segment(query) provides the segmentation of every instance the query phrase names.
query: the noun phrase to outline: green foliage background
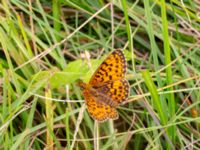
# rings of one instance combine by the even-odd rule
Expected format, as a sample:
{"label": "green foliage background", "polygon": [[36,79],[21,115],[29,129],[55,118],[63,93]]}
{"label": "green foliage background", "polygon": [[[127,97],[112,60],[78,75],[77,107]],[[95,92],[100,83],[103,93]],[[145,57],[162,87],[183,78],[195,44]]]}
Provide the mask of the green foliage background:
{"label": "green foliage background", "polygon": [[[186,1],[172,0],[138,0],[134,1],[118,0],[107,1],[81,0],[54,0],[50,1],[44,0],[2,0],[0,4],[0,130],[0,149],[88,149],[116,149],[128,149],[200,149],[199,119],[199,104],[200,50],[200,2],[190,0]],[[105,57],[116,48],[122,49],[127,59],[128,69],[127,78],[131,86],[130,96],[126,103],[118,108],[120,118],[114,121],[110,120],[102,123],[95,122],[87,113],[81,92],[75,83],[80,79],[87,83],[92,74]]]}

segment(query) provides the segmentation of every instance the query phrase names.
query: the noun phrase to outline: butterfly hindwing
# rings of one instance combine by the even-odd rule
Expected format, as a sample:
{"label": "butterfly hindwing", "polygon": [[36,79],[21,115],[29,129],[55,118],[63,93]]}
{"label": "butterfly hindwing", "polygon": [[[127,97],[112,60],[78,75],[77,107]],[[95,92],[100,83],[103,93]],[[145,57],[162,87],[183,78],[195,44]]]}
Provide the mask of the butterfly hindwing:
{"label": "butterfly hindwing", "polygon": [[107,82],[100,86],[97,86],[96,89],[97,93],[100,93],[96,96],[97,98],[95,99],[98,99],[104,103],[113,107],[117,107],[117,106],[128,98],[129,94],[129,84],[127,80],[125,79],[121,79],[116,81],[111,81]]}
{"label": "butterfly hindwing", "polygon": [[110,107],[109,105],[105,105],[104,103],[97,101],[95,97],[92,95],[91,95],[89,91],[85,90],[83,94],[85,98],[88,111],[90,115],[91,116],[95,119],[101,122],[102,122],[108,119],[116,119],[118,118],[118,114],[115,108]]}

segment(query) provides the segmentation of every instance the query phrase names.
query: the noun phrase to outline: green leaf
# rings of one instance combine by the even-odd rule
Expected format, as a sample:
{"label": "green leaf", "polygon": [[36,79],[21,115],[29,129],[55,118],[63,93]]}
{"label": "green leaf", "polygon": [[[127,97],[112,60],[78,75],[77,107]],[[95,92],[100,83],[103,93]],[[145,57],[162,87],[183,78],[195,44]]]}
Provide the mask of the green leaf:
{"label": "green leaf", "polygon": [[50,80],[50,83],[52,88],[56,88],[64,85],[74,83],[77,79],[81,79],[85,81],[86,81],[90,78],[93,71],[94,69],[95,71],[94,67],[97,67],[99,60],[91,60],[91,64],[92,68],[90,70],[87,63],[83,62],[83,60],[77,60],[68,64],[66,68],[63,71],[55,72],[54,73]]}

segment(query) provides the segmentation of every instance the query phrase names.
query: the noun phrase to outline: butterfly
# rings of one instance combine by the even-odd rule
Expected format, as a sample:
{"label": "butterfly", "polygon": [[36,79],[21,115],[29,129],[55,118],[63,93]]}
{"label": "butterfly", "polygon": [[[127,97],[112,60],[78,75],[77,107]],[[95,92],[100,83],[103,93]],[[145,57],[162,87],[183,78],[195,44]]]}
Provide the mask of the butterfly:
{"label": "butterfly", "polygon": [[100,122],[102,122],[109,119],[114,119],[114,120],[118,118],[118,113],[116,110],[117,106],[127,99],[129,95],[129,93],[130,87],[128,82],[125,78],[127,67],[125,56],[121,50],[114,50],[102,63],[94,73],[91,78],[89,82],[90,83],[78,82],[78,86],[80,87],[83,92],[83,96],[84,96],[88,111],[91,117]]}

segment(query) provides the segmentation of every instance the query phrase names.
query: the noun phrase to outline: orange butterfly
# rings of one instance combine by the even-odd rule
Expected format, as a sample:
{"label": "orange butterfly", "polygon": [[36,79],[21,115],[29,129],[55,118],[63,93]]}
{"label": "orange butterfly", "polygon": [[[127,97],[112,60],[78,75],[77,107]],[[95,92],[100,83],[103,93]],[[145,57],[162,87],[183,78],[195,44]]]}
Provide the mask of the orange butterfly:
{"label": "orange butterfly", "polygon": [[105,59],[95,72],[91,78],[88,84],[81,82],[78,83],[78,85],[83,91],[83,95],[85,99],[88,111],[91,116],[95,119],[101,122],[106,120],[109,119],[116,119],[118,118],[118,114],[116,110],[116,107],[121,103],[127,99],[129,95],[129,91],[130,87],[128,82],[125,78],[126,70],[127,66],[124,54],[121,50],[115,50]]}

